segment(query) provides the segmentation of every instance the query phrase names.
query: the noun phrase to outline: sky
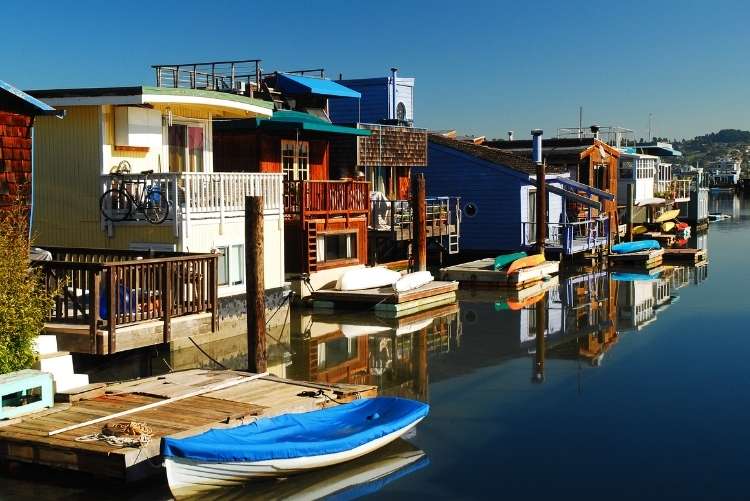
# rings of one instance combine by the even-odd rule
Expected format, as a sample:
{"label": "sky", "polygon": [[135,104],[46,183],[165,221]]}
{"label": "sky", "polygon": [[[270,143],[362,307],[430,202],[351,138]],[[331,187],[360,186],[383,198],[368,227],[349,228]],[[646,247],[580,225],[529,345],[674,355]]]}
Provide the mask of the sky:
{"label": "sky", "polygon": [[25,1],[5,0],[0,5],[0,78],[23,89],[154,84],[152,65],[235,59],[262,59],[264,71],[325,67],[327,76],[351,78],[385,76],[394,65],[402,76],[415,78],[415,123],[431,129],[456,129],[462,133],[500,137],[514,129],[516,138],[528,137],[531,128],[543,128],[547,137],[555,136],[558,127],[577,127],[579,106],[583,106],[583,123],[626,127],[635,131],[635,138],[646,137],[651,113],[653,135],[681,139],[725,128],[750,129],[750,57],[750,1],[659,1],[583,2],[573,1],[388,1],[222,1],[162,0],[125,2],[50,0]]}

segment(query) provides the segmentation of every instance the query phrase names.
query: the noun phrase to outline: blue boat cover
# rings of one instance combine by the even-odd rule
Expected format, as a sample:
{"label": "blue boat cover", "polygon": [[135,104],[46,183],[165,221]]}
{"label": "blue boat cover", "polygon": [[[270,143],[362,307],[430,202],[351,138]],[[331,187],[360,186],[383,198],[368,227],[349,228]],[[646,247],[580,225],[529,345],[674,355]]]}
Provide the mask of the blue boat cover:
{"label": "blue boat cover", "polygon": [[647,281],[657,281],[659,278],[659,274],[653,275],[649,274],[629,273],[620,273],[616,272],[611,274],[612,280],[624,282]]}
{"label": "blue boat cover", "polygon": [[661,248],[659,242],[655,240],[639,240],[639,241],[619,243],[611,247],[611,252],[617,254],[625,254],[648,250],[657,250]]}
{"label": "blue boat cover", "polygon": [[305,413],[287,414],[259,420],[249,424],[227,429],[213,429],[198,435],[182,439],[165,437],[162,441],[162,456],[175,457],[207,462],[247,462],[304,457],[342,452],[352,449],[403,428],[426,416],[430,406],[417,401],[392,397],[379,397],[359,400],[337,406]]}

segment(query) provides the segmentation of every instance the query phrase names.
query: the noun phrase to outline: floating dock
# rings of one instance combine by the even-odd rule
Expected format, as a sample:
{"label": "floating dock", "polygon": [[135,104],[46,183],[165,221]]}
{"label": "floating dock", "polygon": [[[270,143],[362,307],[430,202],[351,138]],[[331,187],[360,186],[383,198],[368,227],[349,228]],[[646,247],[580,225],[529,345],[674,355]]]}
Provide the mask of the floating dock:
{"label": "floating dock", "polygon": [[397,294],[391,287],[387,287],[350,291],[342,291],[331,289],[321,289],[312,293],[313,307],[317,309],[354,308],[360,308],[364,306],[370,306],[374,311],[395,313],[418,309],[434,303],[444,303],[448,301],[455,301],[458,283],[450,281],[434,281],[415,289]]}
{"label": "floating dock", "polygon": [[664,262],[687,264],[699,264],[707,261],[707,254],[705,250],[701,249],[692,249],[687,248],[683,249],[664,249],[664,253],[663,258]]}
{"label": "floating dock", "polygon": [[624,254],[609,254],[609,263],[611,267],[642,268],[649,269],[657,267],[663,263],[664,249],[657,249],[655,250],[649,250]]}
{"label": "floating dock", "polygon": [[516,289],[523,289],[559,272],[559,261],[548,261],[536,266],[521,269],[508,275],[505,271],[494,271],[494,258],[486,258],[440,269],[440,277],[445,280],[453,280],[463,283],[494,285]]}
{"label": "floating dock", "polygon": [[[249,422],[259,416],[269,416],[289,412],[303,412],[323,407],[333,400],[342,403],[358,398],[377,396],[377,387],[368,385],[324,384],[293,381],[271,376],[228,370],[216,371],[196,369],[105,386],[99,394],[70,403],[58,403],[49,409],[18,418],[0,422],[0,460],[24,462],[78,471],[98,476],[128,481],[136,480],[162,471],[156,464],[160,455],[161,438],[167,436],[190,436],[215,427],[230,427]],[[151,441],[141,447],[119,447],[100,440],[80,442],[80,437],[101,432],[105,424],[131,421],[146,424],[152,431]]]}

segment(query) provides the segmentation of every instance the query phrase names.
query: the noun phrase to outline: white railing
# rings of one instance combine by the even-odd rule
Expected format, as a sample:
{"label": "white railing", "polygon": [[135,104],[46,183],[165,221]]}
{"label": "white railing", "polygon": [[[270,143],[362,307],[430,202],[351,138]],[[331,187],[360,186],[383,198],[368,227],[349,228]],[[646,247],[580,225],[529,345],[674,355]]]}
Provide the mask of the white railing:
{"label": "white railing", "polygon": [[[216,219],[222,226],[227,218],[244,216],[245,196],[263,196],[265,215],[283,214],[283,174],[278,173],[156,173],[149,174],[102,175],[102,192],[120,185],[134,195],[145,186],[157,187],[169,202],[169,214],[164,224],[174,224],[176,237],[183,222],[187,224],[186,231],[189,231],[190,221],[196,220]],[[143,220],[142,214],[134,211],[128,219],[130,222]],[[103,217],[103,223],[105,230],[115,223]]]}

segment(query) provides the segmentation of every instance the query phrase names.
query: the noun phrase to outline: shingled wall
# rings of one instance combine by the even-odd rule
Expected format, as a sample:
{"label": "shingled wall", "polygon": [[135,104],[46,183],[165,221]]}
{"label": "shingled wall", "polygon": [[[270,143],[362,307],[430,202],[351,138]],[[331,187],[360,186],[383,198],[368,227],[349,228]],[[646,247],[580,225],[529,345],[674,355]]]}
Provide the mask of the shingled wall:
{"label": "shingled wall", "polygon": [[427,166],[427,130],[406,127],[368,125],[360,125],[360,128],[366,128],[371,131],[371,135],[367,137],[359,137],[358,165],[362,167],[367,166],[393,166],[416,167]]}
{"label": "shingled wall", "polygon": [[0,112],[0,209],[16,203],[20,200],[23,205],[29,206],[31,202],[29,198],[31,191],[31,159],[32,143],[31,134],[32,118],[28,116],[4,112]]}

